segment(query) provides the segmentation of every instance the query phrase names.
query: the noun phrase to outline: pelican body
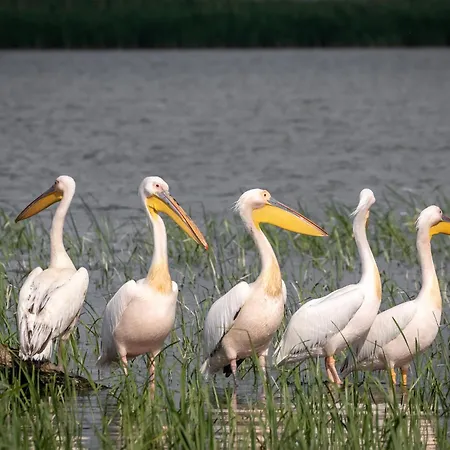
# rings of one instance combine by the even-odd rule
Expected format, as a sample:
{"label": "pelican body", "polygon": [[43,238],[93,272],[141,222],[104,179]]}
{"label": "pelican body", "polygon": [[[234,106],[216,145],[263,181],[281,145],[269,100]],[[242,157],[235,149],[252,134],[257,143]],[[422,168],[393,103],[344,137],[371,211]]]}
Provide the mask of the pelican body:
{"label": "pelican body", "polygon": [[270,343],[283,318],[286,298],[286,287],[282,279],[276,256],[268,240],[260,228],[260,223],[269,223],[293,232],[317,236],[327,236],[326,232],[314,223],[297,212],[273,199],[268,191],[260,189],[253,189],[244,193],[236,203],[236,207],[247,229],[253,238],[261,256],[262,266],[259,276],[253,283],[241,282],[214,303],[207,314],[204,327],[204,339],[205,361],[201,368],[203,375],[213,374],[222,369],[227,376],[232,373],[236,384],[236,367],[246,358],[254,354],[258,356],[261,366],[265,370],[265,361]]}
{"label": "pelican body", "polygon": [[147,353],[150,355],[150,382],[153,390],[154,366],[154,359],[160,352],[164,342],[174,325],[178,288],[177,284],[171,280],[168,262],[166,229],[163,221],[159,214],[161,212],[166,214],[178,224],[189,236],[206,249],[208,248],[205,238],[192,220],[169,193],[169,187],[165,181],[159,177],[146,177],[139,187],[139,194],[153,228],[154,244],[154,251],[151,265],[146,278],[137,281],[131,280],[125,283],[117,292],[106,306],[101,334],[102,352],[98,360],[98,366],[104,366],[120,359],[126,369],[128,359]]}
{"label": "pelican body", "polygon": [[[58,337],[63,341],[67,340],[76,324],[84,302],[89,280],[88,271],[83,267],[77,270],[64,248],[63,239],[63,228],[66,215],[75,192],[75,181],[70,176],[60,176],[51,187],[23,210],[16,219],[16,222],[29,218],[56,202],[60,202],[53,218],[50,235],[51,250],[49,267],[44,270],[38,266],[31,272],[25,281],[19,293],[18,313],[18,323],[20,346],[19,356],[24,360],[43,361],[51,358],[54,342]],[[62,361],[60,354],[59,367]],[[60,341],[59,351],[62,348]]]}
{"label": "pelican body", "polygon": [[416,242],[422,273],[422,287],[416,299],[405,302],[378,314],[362,346],[353,354],[348,355],[343,365],[342,373],[344,377],[354,370],[389,370],[394,384],[396,380],[395,368],[401,368],[403,386],[407,384],[407,375],[411,361],[416,354],[425,350],[432,344],[438,332],[442,311],[442,301],[437,277],[431,253],[431,237],[438,233],[450,234],[450,219],[444,216],[439,207],[433,205],[423,210],[416,223],[417,231],[417,238]]}
{"label": "pelican body", "polygon": [[298,364],[310,357],[325,357],[325,363],[329,380],[337,384],[342,384],[335,367],[334,355],[352,344],[357,347],[362,344],[378,312],[381,300],[381,283],[378,269],[366,236],[366,225],[371,207],[375,202],[374,193],[369,189],[361,190],[359,203],[354,213],[353,232],[362,264],[362,275],[358,284],[349,285],[331,293],[324,297],[307,302],[293,315],[275,353],[277,365]]}

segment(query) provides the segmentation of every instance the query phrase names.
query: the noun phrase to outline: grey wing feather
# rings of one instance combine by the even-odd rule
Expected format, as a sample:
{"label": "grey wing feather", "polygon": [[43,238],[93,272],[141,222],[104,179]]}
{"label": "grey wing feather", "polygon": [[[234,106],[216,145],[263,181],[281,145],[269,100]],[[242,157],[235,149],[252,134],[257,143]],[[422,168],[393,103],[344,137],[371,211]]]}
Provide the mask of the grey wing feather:
{"label": "grey wing feather", "polygon": [[125,310],[133,298],[136,287],[136,282],[133,280],[129,280],[120,288],[107,304],[105,311],[102,325],[101,338],[102,353],[97,362],[98,366],[106,365],[116,359],[117,353],[114,338],[114,332]]}
{"label": "grey wing feather", "polygon": [[223,296],[214,302],[209,311],[206,318],[204,328],[204,347],[205,357],[208,358],[214,351],[224,336],[234,323],[238,313],[247,299],[250,292],[250,287],[248,283],[244,282],[240,282]]}
{"label": "grey wing feather", "polygon": [[35,296],[34,293],[36,287],[33,283],[37,276],[43,272],[43,268],[37,267],[30,273],[21,288],[19,294],[19,300],[17,310],[17,321],[19,333],[20,349],[19,354],[21,358],[25,358],[29,354],[28,338],[29,330],[33,328],[34,317],[29,317],[30,315],[28,312]]}
{"label": "grey wing feather", "polygon": [[351,360],[356,359],[356,366],[363,364],[369,363],[373,360],[379,358],[383,352],[383,347],[401,335],[402,331],[412,320],[417,312],[417,305],[415,301],[409,301],[384,311],[377,315],[364,342],[359,349],[356,350],[355,355],[349,354],[343,364],[342,371],[344,372],[344,376],[355,369],[355,364]]}
{"label": "grey wing feather", "polygon": [[48,348],[51,344],[52,340],[70,331],[73,327],[83,305],[89,281],[87,269],[81,268],[70,277],[57,280],[46,287],[35,278],[31,284],[26,301],[21,302],[19,318],[20,322],[21,352],[25,358],[44,359],[49,357],[52,351]]}
{"label": "grey wing feather", "polygon": [[361,306],[364,300],[364,290],[358,285],[350,285],[331,293],[323,298],[312,300],[301,307],[292,317],[280,343],[275,352],[276,364],[298,362],[302,361],[324,346],[331,337],[342,331]]}

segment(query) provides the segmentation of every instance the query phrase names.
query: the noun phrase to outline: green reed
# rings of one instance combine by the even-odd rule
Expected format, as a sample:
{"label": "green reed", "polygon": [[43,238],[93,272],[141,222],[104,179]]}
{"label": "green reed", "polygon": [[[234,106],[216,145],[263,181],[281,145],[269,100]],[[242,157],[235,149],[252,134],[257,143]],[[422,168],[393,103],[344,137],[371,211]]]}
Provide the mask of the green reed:
{"label": "green reed", "polygon": [[450,6],[448,0],[396,0],[392,1],[344,0],[321,0],[315,1],[293,0],[231,0],[226,2],[218,0],[96,0],[42,0],[38,2],[31,0],[2,0],[0,7],[0,48],[153,48],[214,47],[371,46],[447,46],[450,42]]}
{"label": "green reed", "polygon": [[[80,393],[69,377],[63,385],[51,379],[46,383],[38,383],[35,371],[28,369],[0,370],[0,420],[4,425],[0,432],[0,448],[92,448],[92,442],[82,441],[88,427],[99,448],[155,449],[166,448],[196,449],[211,448],[309,448],[371,448],[423,448],[427,433],[432,432],[438,449],[448,447],[450,404],[450,364],[446,262],[450,255],[450,237],[442,236],[433,238],[433,252],[445,304],[441,329],[432,348],[415,358],[407,392],[392,387],[385,373],[352,374],[342,390],[326,384],[322,363],[311,361],[292,369],[269,368],[269,384],[262,385],[262,374],[256,362],[248,361],[240,367],[241,386],[237,412],[232,407],[232,384],[222,376],[206,383],[198,370],[202,360],[202,330],[205,317],[211,303],[241,279],[253,281],[259,269],[259,262],[253,242],[237,217],[222,219],[205,215],[202,226],[211,248],[206,253],[167,220],[171,272],[180,289],[176,324],[156,365],[156,396],[151,401],[144,356],[136,359],[126,377],[119,368],[101,374],[92,366],[99,349],[101,317],[105,304],[126,279],[143,277],[148,269],[153,247],[151,229],[145,225],[145,216],[126,228],[85,208],[85,215],[90,224],[88,231],[82,235],[76,228],[77,211],[68,223],[64,242],[74,262],[89,268],[91,281],[81,321],[66,350],[68,369],[86,378],[92,389],[89,393]],[[350,209],[347,205],[334,204],[324,207],[320,217],[309,216],[322,224],[329,233],[328,239],[299,236],[267,226],[265,230],[278,256],[288,290],[286,319],[274,340],[279,339],[287,321],[305,300],[324,295],[346,283],[358,281],[360,268],[351,228]],[[368,227],[369,239],[382,275],[383,289],[383,309],[415,296],[420,288],[420,274],[415,247],[414,219],[425,204],[418,198],[397,198],[394,194],[374,205]],[[49,255],[49,232],[38,217],[16,226],[8,214],[0,211],[0,290],[3,301],[0,305],[0,342],[17,348],[15,313],[19,287],[32,267],[47,264]],[[441,206],[450,204],[446,199],[438,199]],[[266,397],[264,403],[258,399],[263,391]],[[108,386],[105,390],[95,382]]]}

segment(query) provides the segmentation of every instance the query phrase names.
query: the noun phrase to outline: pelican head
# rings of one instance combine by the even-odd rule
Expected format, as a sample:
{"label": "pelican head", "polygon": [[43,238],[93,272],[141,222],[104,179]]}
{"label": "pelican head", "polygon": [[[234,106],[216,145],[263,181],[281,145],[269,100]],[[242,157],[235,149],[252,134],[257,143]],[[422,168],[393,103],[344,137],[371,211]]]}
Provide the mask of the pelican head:
{"label": "pelican head", "polygon": [[268,223],[290,231],[302,234],[316,236],[327,236],[327,234],[323,229],[301,214],[296,211],[272,198],[270,193],[266,190],[260,189],[252,189],[243,193],[236,203],[235,208],[239,213],[246,224],[249,225],[252,221],[258,229],[260,223]]}
{"label": "pelican head", "polygon": [[369,217],[370,211],[371,206],[377,201],[372,190],[365,188],[360,193],[359,202],[357,208],[352,212],[351,216],[356,216],[364,212],[365,214],[365,218],[366,224]]}
{"label": "pelican head", "polygon": [[61,201],[64,195],[69,195],[73,196],[76,184],[73,178],[65,175],[60,175],[51,187],[32,202],[19,214],[15,220],[16,223],[24,219],[30,218],[55,203]]}
{"label": "pelican head", "polygon": [[425,229],[429,228],[430,237],[437,234],[450,234],[450,218],[444,215],[442,211],[439,207],[435,205],[431,205],[423,210],[420,214],[416,222],[416,226],[417,230]]}
{"label": "pelican head", "polygon": [[161,212],[166,214],[197,243],[207,249],[208,245],[204,237],[196,225],[174,198],[169,194],[169,185],[161,178],[156,176],[152,176],[144,179],[140,185],[139,192],[151,217]]}

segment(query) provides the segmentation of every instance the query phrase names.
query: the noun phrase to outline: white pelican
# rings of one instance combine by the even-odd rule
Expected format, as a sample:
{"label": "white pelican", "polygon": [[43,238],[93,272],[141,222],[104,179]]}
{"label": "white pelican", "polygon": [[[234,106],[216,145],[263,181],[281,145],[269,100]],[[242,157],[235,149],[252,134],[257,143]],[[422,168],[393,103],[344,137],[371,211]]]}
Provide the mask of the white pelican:
{"label": "white pelican", "polygon": [[353,355],[349,354],[343,365],[342,373],[344,377],[354,370],[389,370],[394,384],[396,380],[395,368],[400,368],[402,376],[402,385],[407,386],[407,373],[414,355],[425,350],[431,345],[437,334],[440,322],[442,309],[442,301],[438,282],[431,253],[431,237],[438,233],[450,234],[450,218],[444,216],[440,208],[433,205],[423,210],[416,221],[417,233],[416,244],[422,272],[422,286],[420,292],[415,300],[405,302],[378,314],[368,334],[363,346]]}
{"label": "white pelican", "polygon": [[261,367],[265,372],[265,360],[272,337],[282,321],[286,296],[286,289],[275,254],[268,240],[260,228],[260,223],[269,223],[293,232],[315,236],[327,236],[326,232],[311,221],[292,209],[272,199],[268,190],[253,189],[242,194],[235,206],[259,250],[262,262],[262,268],[259,276],[253,283],[241,282],[212,304],[206,318],[204,328],[204,349],[206,360],[201,368],[201,372],[206,375],[214,373],[222,369],[227,376],[233,374],[235,386],[237,385],[236,374],[237,368],[242,361],[253,354],[258,356]]}
{"label": "white pelican", "polygon": [[75,192],[75,181],[70,176],[60,176],[50,188],[25,208],[16,218],[16,222],[29,218],[56,202],[60,202],[53,218],[50,235],[51,250],[49,267],[43,271],[40,267],[35,268],[26,279],[19,293],[18,313],[18,322],[20,346],[20,357],[26,360],[43,361],[51,358],[54,341],[60,337],[58,365],[62,367],[62,342],[68,339],[77,322],[85,297],[89,281],[88,271],[82,267],[77,270],[65,250],[63,242],[63,230],[65,218]]}
{"label": "white pelican", "polygon": [[333,292],[322,298],[312,300],[303,305],[292,317],[276,352],[276,364],[280,365],[292,363],[300,363],[310,357],[319,357],[324,356],[328,378],[337,385],[342,383],[336,371],[334,355],[345,348],[350,344],[357,346],[363,342],[378,312],[381,300],[381,283],[378,269],[366,236],[366,225],[369,215],[370,208],[375,202],[374,193],[369,189],[363,189],[360,194],[359,204],[354,212],[353,231],[362,265],[362,275],[359,283],[347,286]]}
{"label": "white pelican", "polygon": [[150,221],[153,227],[154,247],[152,262],[146,278],[137,281],[131,280],[125,283],[107,304],[103,320],[101,337],[102,351],[97,364],[103,367],[120,358],[127,374],[127,360],[145,353],[150,353],[149,366],[151,393],[154,388],[154,359],[160,353],[164,341],[174,325],[178,288],[177,284],[171,280],[168,262],[166,229],[163,221],[158,213],[165,213],[173,220],[195,241],[206,249],[208,248],[205,238],[195,224],[176,201],[169,193],[169,186],[162,178],[153,176],[145,178],[140,185],[139,193]]}

